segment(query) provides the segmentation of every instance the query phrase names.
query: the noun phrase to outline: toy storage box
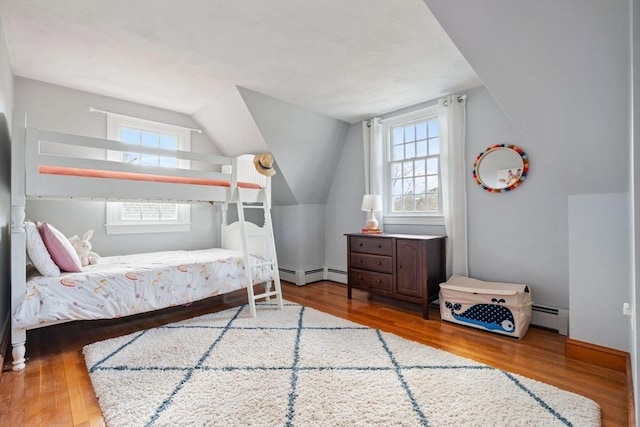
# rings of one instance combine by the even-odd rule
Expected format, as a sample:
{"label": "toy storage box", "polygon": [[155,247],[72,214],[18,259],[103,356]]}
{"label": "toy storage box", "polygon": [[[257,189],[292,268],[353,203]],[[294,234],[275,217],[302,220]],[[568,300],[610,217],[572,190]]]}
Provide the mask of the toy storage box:
{"label": "toy storage box", "polygon": [[523,337],[528,329],[531,318],[532,295],[528,286],[523,284],[488,282],[454,274],[446,283],[441,283],[439,297],[441,318],[443,320],[514,337],[519,339]]}

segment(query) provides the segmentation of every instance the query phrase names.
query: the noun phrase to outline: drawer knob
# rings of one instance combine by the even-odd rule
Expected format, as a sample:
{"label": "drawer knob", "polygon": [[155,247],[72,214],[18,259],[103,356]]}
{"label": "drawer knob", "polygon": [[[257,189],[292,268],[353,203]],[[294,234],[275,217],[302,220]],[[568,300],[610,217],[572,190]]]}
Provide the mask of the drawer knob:
{"label": "drawer knob", "polygon": [[378,278],[377,283],[381,283],[383,282],[379,279]]}
{"label": "drawer knob", "polygon": [[362,241],[359,245],[361,248],[363,245]]}
{"label": "drawer knob", "polygon": [[380,261],[378,261],[377,265],[382,266],[382,262]]}
{"label": "drawer knob", "polygon": [[378,249],[381,249],[383,247],[381,246],[383,245],[379,244],[377,245]]}

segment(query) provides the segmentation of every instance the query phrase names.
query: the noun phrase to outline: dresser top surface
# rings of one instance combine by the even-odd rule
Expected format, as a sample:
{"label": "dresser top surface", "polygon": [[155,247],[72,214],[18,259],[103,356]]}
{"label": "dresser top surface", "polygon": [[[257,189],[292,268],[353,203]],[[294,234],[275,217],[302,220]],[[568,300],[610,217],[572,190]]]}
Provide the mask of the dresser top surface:
{"label": "dresser top surface", "polygon": [[345,236],[352,237],[380,238],[389,238],[412,239],[425,240],[446,238],[446,236],[430,235],[425,235],[403,234],[388,234],[384,233],[378,234],[353,233],[346,233]]}

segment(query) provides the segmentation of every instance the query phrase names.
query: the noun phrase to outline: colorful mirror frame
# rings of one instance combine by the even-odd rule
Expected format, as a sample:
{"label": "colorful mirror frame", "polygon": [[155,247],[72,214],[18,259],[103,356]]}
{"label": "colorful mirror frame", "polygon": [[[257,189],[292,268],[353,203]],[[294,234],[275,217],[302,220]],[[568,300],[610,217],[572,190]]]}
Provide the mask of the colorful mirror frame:
{"label": "colorful mirror frame", "polygon": [[[475,181],[485,190],[491,192],[503,192],[510,191],[518,187],[527,177],[529,170],[529,162],[528,157],[520,147],[508,144],[497,144],[489,147],[478,155],[474,162],[472,175]],[[515,159],[521,163],[517,165],[513,165]],[[482,167],[483,163],[490,166]],[[491,183],[488,174],[491,174]],[[486,167],[490,167],[489,171]]]}

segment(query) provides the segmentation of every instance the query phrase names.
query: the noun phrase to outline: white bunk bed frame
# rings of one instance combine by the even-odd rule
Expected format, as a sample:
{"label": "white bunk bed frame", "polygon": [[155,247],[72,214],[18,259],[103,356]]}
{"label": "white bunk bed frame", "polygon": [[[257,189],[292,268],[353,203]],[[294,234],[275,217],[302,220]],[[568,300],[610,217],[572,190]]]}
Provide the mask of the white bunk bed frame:
{"label": "white bunk bed frame", "polygon": [[[271,289],[271,283],[265,284],[265,292],[257,295],[253,291],[252,268],[245,268],[248,299],[251,315],[256,316],[255,300],[276,296],[279,309],[283,309],[281,289],[270,211],[270,178],[260,174],[254,168],[252,155],[240,156],[236,159],[202,153],[170,151],[174,158],[204,163],[206,170],[180,169],[143,166],[105,160],[107,151],[132,152],[132,146],[115,141],[27,128],[25,115],[14,114],[12,134],[11,191],[11,334],[13,365],[15,371],[25,369],[26,339],[26,329],[15,327],[12,316],[26,292],[26,238],[24,225],[26,199],[67,200],[132,201],[186,203],[218,203],[222,206],[221,248],[242,251],[245,266],[267,265],[271,267],[275,291]],[[72,176],[39,173],[43,165],[191,178],[224,180],[230,183],[228,187],[204,185]],[[264,226],[259,226],[245,220],[244,209],[257,207],[264,210]],[[135,152],[167,156],[167,150],[136,145]],[[228,204],[237,204],[238,221],[227,225]],[[72,154],[48,154],[41,148],[50,143],[58,144],[56,152]],[[238,187],[239,181],[259,184],[261,189]],[[260,264],[250,264],[249,253],[265,258]],[[33,326],[37,328],[64,322],[56,321]],[[77,152],[91,153],[82,158],[77,157]],[[212,172],[221,168],[224,172]]]}

